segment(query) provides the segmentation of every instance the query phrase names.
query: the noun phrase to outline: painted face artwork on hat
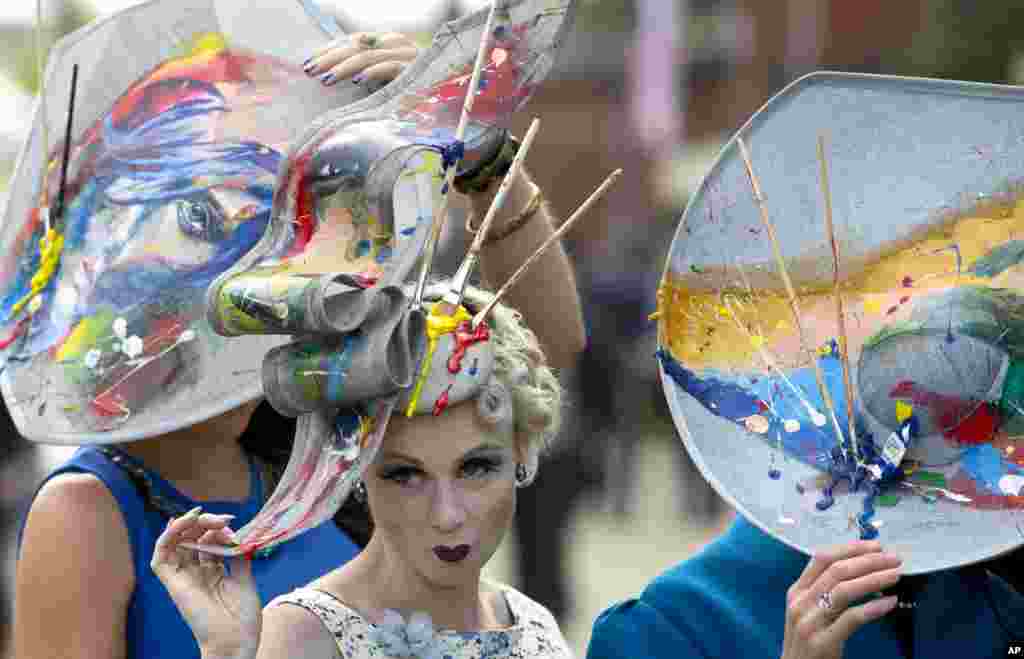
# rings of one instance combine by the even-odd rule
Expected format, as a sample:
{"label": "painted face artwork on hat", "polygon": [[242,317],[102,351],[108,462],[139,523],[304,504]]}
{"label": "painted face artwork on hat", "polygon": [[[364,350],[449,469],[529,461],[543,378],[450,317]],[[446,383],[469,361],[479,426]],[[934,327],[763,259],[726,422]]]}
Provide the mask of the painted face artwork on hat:
{"label": "painted face artwork on hat", "polygon": [[681,437],[709,482],[744,515],[784,542],[810,553],[848,538],[877,538],[903,557],[909,575],[991,558],[1024,543],[1018,524],[1024,508],[1024,372],[1021,365],[1024,203],[1020,183],[1024,152],[1019,142],[1021,90],[965,83],[814,73],[785,89],[752,118],[723,151],[684,213],[659,292],[659,360],[666,394]]}
{"label": "painted face artwork on hat", "polygon": [[[235,356],[275,345],[264,337],[229,347],[204,323],[206,286],[259,242],[267,227],[278,166],[295,130],[280,120],[284,115],[306,123],[353,94],[326,94],[287,58],[245,47],[247,30],[228,35],[197,13],[173,35],[161,34],[122,62],[114,34],[131,35],[157,7],[118,13],[62,40],[51,59],[45,98],[35,115],[34,128],[15,173],[2,231],[0,318],[4,395],[22,434],[36,441],[77,444],[106,443],[157,435],[213,416],[259,395],[252,376],[223,366]],[[70,107],[63,81],[73,60],[79,67],[65,188],[61,189],[64,143],[51,144],[43,158],[43,134],[57,136],[52,117]],[[286,35],[310,40],[323,37],[293,11],[268,8],[255,13],[296,23]],[[66,200],[60,218],[47,215],[58,196]],[[53,236],[60,248],[47,251],[40,242]],[[110,95],[118,80],[126,83],[119,94]]]}
{"label": "painted face artwork on hat", "polygon": [[[402,314],[400,290],[423,245],[441,196],[444,166],[482,153],[547,74],[574,13],[574,2],[500,1],[465,140],[454,137],[487,11],[448,24],[395,82],[359,101],[364,92],[326,90],[303,74],[296,55],[323,37],[299,6],[254,8],[229,0],[208,11],[169,15],[179,10],[161,1],[115,14],[62,41],[47,74],[47,101],[13,178],[0,239],[0,266],[5,274],[0,296],[4,395],[21,432],[34,441],[71,444],[110,443],[156,436],[203,421],[260,396],[268,350],[286,366],[287,335],[329,333],[337,340],[364,345],[365,364],[385,364],[381,382],[308,396],[294,404],[347,404],[406,379],[416,366],[410,347],[423,319]],[[72,60],[81,64],[66,188],[66,211],[51,228],[40,210],[58,196],[61,144],[41,150],[41,126],[54,127],[68,105],[64,83]],[[39,249],[49,227],[62,248]],[[308,363],[332,359],[303,348]],[[374,328],[362,338],[354,330],[368,323]],[[120,57],[134,43],[139,56]]]}

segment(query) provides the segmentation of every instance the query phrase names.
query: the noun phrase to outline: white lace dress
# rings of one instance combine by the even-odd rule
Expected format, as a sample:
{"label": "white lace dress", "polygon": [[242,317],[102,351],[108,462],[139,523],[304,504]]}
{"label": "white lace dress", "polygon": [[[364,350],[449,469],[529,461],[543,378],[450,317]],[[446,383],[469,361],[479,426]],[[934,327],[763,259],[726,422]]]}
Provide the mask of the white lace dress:
{"label": "white lace dress", "polygon": [[317,616],[334,637],[341,656],[345,659],[523,659],[527,658],[556,659],[572,659],[572,654],[553,616],[542,606],[513,589],[502,586],[502,591],[515,622],[506,629],[475,632],[459,632],[444,630],[434,630],[426,614],[414,614],[407,622],[396,612],[389,612],[387,620],[380,624],[371,623],[361,614],[326,592],[310,588],[301,588],[274,599],[269,606],[290,604],[302,607]]}

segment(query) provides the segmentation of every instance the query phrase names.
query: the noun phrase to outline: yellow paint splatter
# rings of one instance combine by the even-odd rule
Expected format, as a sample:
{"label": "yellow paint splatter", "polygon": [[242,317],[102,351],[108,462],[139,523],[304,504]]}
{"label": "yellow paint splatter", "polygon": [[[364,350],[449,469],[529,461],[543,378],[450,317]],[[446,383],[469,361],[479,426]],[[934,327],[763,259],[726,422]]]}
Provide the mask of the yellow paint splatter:
{"label": "yellow paint splatter", "polygon": [[443,335],[453,333],[461,322],[473,320],[465,307],[459,306],[452,315],[445,315],[441,313],[443,302],[437,302],[431,308],[426,319],[426,332],[428,339],[428,346],[422,363],[422,367],[406,412],[406,417],[412,417],[416,410],[422,389],[429,373],[439,338]]}
{"label": "yellow paint splatter", "polygon": [[912,416],[913,412],[913,406],[904,401],[898,400],[896,402],[896,416],[899,423],[902,423]]}

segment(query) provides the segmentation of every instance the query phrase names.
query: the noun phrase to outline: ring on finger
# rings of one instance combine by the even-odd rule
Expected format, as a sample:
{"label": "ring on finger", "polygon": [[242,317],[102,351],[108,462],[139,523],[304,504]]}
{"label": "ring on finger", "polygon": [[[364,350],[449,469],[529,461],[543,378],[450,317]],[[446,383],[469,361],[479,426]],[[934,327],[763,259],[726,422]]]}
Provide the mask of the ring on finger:
{"label": "ring on finger", "polygon": [[817,605],[820,609],[831,612],[834,606],[832,591],[828,590],[820,594],[817,601]]}
{"label": "ring on finger", "polygon": [[359,42],[361,46],[367,49],[377,49],[380,45],[380,38],[375,35],[362,35]]}

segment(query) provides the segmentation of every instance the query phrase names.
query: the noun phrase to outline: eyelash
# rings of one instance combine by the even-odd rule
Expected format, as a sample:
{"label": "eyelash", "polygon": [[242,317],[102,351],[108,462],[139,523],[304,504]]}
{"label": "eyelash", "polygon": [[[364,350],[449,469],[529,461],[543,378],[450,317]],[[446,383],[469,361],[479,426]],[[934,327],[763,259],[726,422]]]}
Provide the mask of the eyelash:
{"label": "eyelash", "polygon": [[[500,471],[503,460],[491,458],[474,458],[463,463],[461,471],[466,478],[474,479],[484,477]],[[400,485],[406,485],[413,477],[422,475],[422,471],[416,467],[406,466],[401,466],[382,472],[381,478],[394,482]]]}

